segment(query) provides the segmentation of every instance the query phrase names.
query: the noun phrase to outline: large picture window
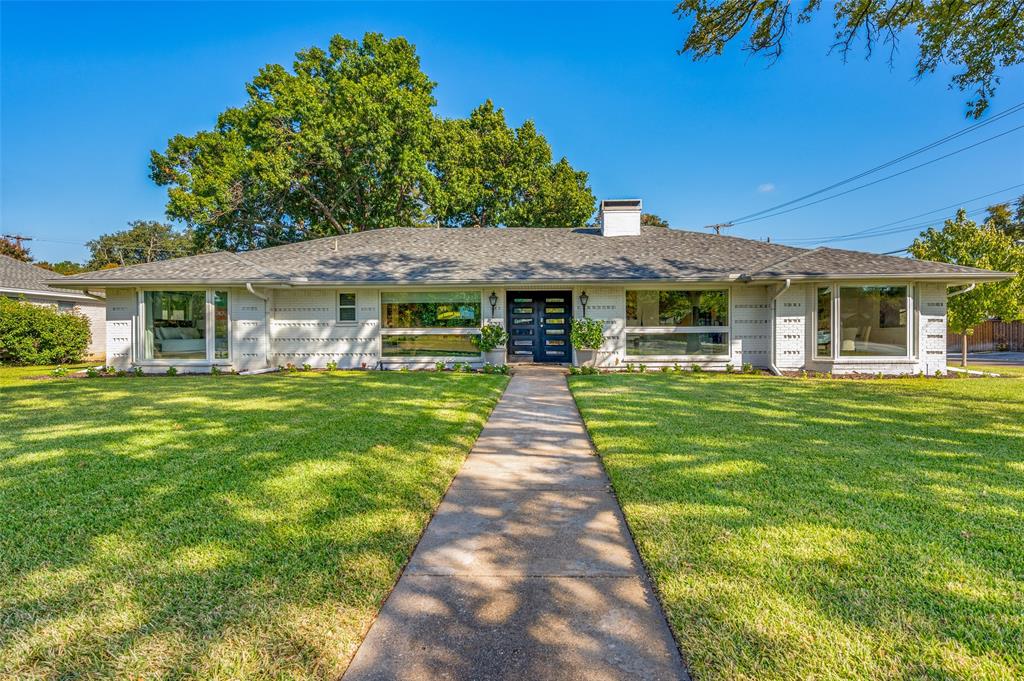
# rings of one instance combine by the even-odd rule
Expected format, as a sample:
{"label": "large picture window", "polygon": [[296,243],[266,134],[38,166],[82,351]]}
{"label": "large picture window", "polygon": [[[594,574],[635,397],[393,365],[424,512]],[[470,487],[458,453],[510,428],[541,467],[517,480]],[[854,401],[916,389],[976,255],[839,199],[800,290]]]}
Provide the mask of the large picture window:
{"label": "large picture window", "polygon": [[904,286],[842,286],[839,290],[839,354],[843,357],[872,356],[907,356],[909,345],[909,319],[908,288]]}
{"label": "large picture window", "polygon": [[728,326],[728,292],[723,290],[634,290],[626,292],[627,326],[636,327],[687,327]]}
{"label": "large picture window", "polygon": [[642,358],[724,357],[730,355],[729,334],[729,291],[722,289],[691,290],[626,290],[626,357]]}
{"label": "large picture window", "polygon": [[480,351],[473,342],[474,335],[452,334],[420,334],[414,335],[396,334],[382,335],[382,356],[387,357],[479,357]]}
{"label": "large picture window", "polygon": [[388,292],[382,293],[383,324],[384,328],[475,328],[481,325],[481,293],[477,291],[448,291],[446,292]]}
{"label": "large picture window", "polygon": [[228,292],[219,291],[200,291],[145,291],[143,295],[144,311],[142,360],[190,360],[229,359],[229,331]]}

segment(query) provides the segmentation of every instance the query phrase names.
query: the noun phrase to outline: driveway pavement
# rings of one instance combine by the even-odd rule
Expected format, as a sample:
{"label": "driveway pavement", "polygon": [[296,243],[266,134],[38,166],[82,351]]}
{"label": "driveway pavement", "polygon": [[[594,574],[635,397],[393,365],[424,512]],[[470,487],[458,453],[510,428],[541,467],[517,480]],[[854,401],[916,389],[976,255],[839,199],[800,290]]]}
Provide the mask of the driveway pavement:
{"label": "driveway pavement", "polygon": [[[968,352],[968,365],[986,365],[1019,366],[1024,367],[1024,352],[1004,352],[972,353]],[[960,356],[959,353],[952,353],[949,357],[950,364],[957,364]]]}
{"label": "driveway pavement", "polygon": [[344,679],[350,681],[397,679],[469,679],[592,680],[614,679],[685,680],[688,676],[599,460],[595,456],[562,372],[544,367],[519,368],[422,537],[408,565],[356,655]]}

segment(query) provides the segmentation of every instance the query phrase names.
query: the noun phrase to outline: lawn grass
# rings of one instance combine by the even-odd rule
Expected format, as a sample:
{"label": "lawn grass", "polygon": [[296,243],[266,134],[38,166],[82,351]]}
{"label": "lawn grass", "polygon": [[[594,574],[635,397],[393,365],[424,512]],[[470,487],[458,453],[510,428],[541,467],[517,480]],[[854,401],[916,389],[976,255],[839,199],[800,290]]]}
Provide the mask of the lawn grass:
{"label": "lawn grass", "polygon": [[39,370],[0,370],[0,509],[0,678],[35,679],[80,678],[337,679],[391,587],[425,525],[505,385],[506,377],[447,373],[352,372],[250,376],[25,380]]}
{"label": "lawn grass", "polygon": [[922,379],[847,381],[658,374],[571,377],[572,388],[695,679],[1024,679],[1024,382],[1018,379]]}

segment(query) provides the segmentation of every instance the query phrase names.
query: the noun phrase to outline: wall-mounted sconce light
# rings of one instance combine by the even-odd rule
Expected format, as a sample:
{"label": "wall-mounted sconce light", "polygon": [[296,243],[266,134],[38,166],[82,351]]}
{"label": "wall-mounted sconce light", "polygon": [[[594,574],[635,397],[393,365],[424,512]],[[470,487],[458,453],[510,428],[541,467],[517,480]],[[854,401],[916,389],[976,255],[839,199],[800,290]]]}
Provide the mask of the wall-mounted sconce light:
{"label": "wall-mounted sconce light", "polygon": [[493,290],[488,299],[491,306],[491,316],[493,317],[495,313],[495,309],[498,301],[498,298],[495,292]]}
{"label": "wall-mounted sconce light", "polygon": [[583,316],[586,317],[586,309],[589,299],[589,297],[584,290],[579,297],[579,300],[582,306],[583,312]]}

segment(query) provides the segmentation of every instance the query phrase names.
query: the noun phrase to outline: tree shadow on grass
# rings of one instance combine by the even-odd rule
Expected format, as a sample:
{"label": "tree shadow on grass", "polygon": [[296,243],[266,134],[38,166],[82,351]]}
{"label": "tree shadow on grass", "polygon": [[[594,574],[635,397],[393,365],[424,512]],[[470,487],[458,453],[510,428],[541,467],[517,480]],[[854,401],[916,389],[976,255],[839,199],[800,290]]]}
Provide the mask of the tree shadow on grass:
{"label": "tree shadow on grass", "polygon": [[401,568],[504,385],[500,376],[356,374],[41,382],[4,389],[0,449],[0,507],[6,509],[0,543],[0,675],[195,675],[327,677],[338,674]]}
{"label": "tree shadow on grass", "polygon": [[[611,376],[573,379],[577,398],[644,555],[667,601],[668,611],[698,676],[804,676],[844,669],[856,676],[889,676],[898,669],[912,676],[1003,677],[1024,674],[1024,622],[1020,605],[1024,594],[1024,415],[1020,391],[1007,381],[843,382]],[[735,587],[743,595],[729,599],[701,586]]]}

